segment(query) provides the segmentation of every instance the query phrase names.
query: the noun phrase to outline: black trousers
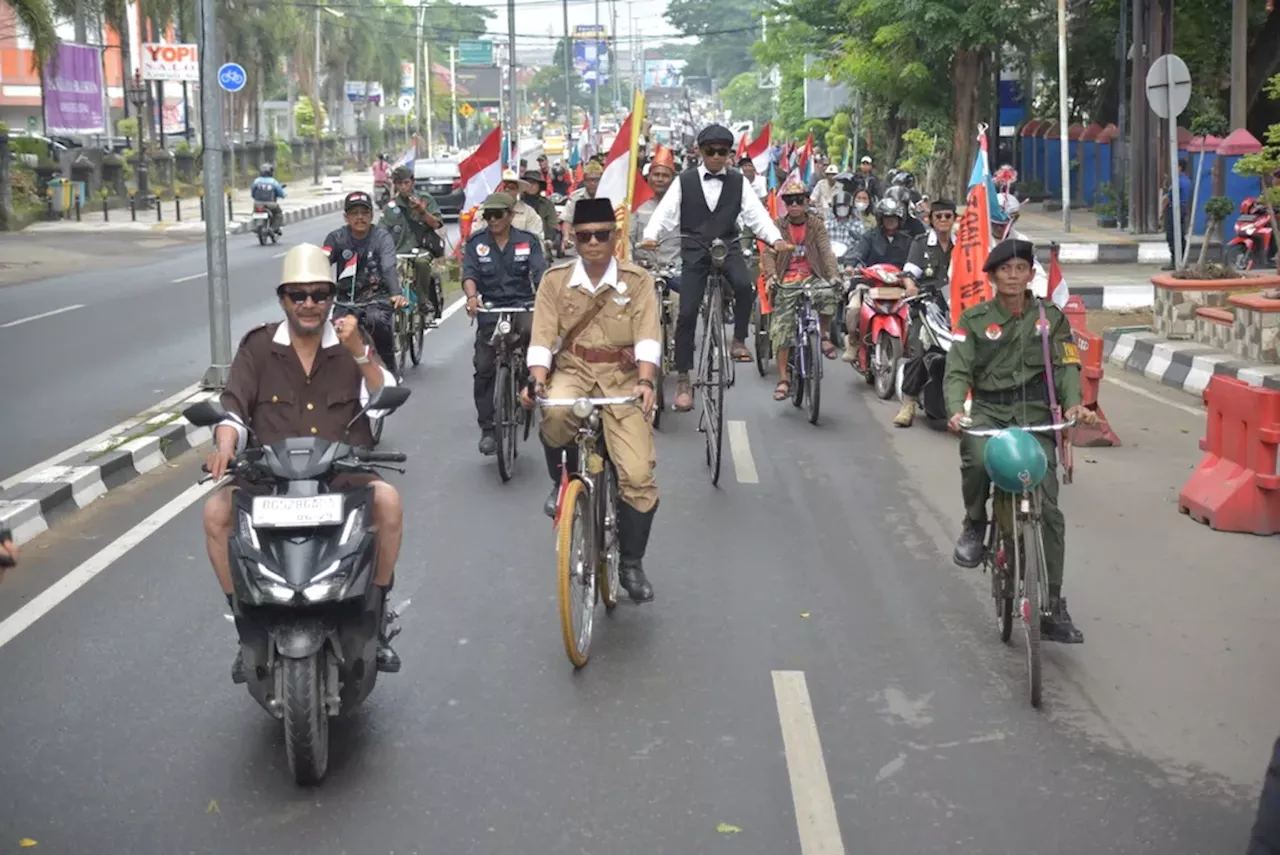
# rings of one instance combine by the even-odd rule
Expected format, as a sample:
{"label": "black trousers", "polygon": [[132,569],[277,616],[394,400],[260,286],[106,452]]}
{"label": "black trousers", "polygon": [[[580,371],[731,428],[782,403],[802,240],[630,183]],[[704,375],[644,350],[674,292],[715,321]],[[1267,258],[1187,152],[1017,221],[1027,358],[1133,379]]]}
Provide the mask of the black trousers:
{"label": "black trousers", "polygon": [[[694,366],[695,334],[697,321],[711,268],[709,259],[700,259],[692,264],[686,257],[681,275],[679,312],[675,337],[675,359],[677,372],[688,373]],[[755,293],[754,283],[744,257],[739,253],[732,251],[726,260],[724,272],[735,298],[734,321],[734,339],[746,341]]]}
{"label": "black trousers", "polygon": [[1173,218],[1171,214],[1171,209],[1165,209],[1165,224],[1166,240],[1171,256],[1171,262],[1176,266],[1186,249],[1188,237],[1187,232],[1187,218],[1185,210],[1181,218],[1183,225],[1181,237],[1182,239],[1181,246],[1175,254],[1175,238]]}
{"label": "black trousers", "polygon": [[917,398],[924,388],[928,380],[928,371],[925,361],[925,355],[917,343],[916,351],[905,364],[903,369],[902,392],[904,397]]}
{"label": "black trousers", "polygon": [[[494,391],[496,372],[496,348],[490,343],[498,320],[496,315],[481,315],[477,325],[473,359],[473,395],[478,425],[482,431],[493,431],[495,416]],[[513,334],[517,336],[522,347],[527,347],[530,339],[532,326],[532,315],[528,313],[519,313],[512,316]],[[523,382],[524,378],[520,376],[517,380]]]}

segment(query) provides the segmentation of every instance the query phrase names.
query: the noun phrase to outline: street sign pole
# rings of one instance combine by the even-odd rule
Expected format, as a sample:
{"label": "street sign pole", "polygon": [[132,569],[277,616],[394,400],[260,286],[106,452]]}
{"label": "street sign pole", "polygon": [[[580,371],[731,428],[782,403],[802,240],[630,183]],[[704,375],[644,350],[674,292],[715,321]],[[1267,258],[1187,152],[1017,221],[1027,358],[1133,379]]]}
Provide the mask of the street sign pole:
{"label": "street sign pole", "polygon": [[1174,241],[1174,265],[1181,268],[1183,231],[1178,162],[1177,118],[1185,109],[1189,102],[1192,88],[1191,78],[1186,63],[1174,54],[1166,54],[1157,58],[1152,64],[1146,79],[1146,89],[1149,106],[1158,116],[1168,120],[1169,171],[1172,226]]}
{"label": "street sign pole", "polygon": [[229,288],[227,261],[223,166],[223,119],[221,105],[223,89],[220,83],[220,49],[217,43],[215,0],[199,0],[201,88],[203,186],[205,201],[206,254],[211,346],[211,363],[201,382],[206,389],[221,389],[227,382],[232,355],[231,350]]}
{"label": "street sign pole", "polygon": [[1071,227],[1071,188],[1068,118],[1067,53],[1066,0],[1058,0],[1058,61],[1059,83],[1059,133],[1063,215],[1063,227],[1065,232],[1070,233]]}

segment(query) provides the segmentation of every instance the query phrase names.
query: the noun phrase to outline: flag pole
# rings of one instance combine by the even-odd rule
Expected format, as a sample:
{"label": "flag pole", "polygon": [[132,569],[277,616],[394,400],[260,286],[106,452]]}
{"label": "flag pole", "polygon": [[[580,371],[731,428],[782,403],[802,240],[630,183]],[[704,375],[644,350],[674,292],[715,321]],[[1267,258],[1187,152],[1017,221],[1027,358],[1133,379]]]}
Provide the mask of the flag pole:
{"label": "flag pole", "polygon": [[622,233],[620,241],[622,248],[622,259],[629,261],[632,257],[629,237],[630,231],[629,224],[636,180],[639,171],[638,156],[639,140],[644,117],[644,95],[642,91],[636,91],[633,96],[633,107],[630,120],[629,166],[626,197],[623,204],[619,227]]}

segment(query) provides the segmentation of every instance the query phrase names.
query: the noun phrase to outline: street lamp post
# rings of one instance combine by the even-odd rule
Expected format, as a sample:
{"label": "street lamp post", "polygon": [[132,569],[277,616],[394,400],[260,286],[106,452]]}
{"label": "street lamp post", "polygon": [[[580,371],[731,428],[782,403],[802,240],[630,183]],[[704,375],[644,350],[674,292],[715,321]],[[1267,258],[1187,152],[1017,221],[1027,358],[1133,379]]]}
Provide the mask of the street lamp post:
{"label": "street lamp post", "polygon": [[[138,163],[136,175],[137,179],[137,198],[140,203],[145,203],[149,201],[148,175],[145,146],[145,140],[144,109],[147,97],[147,89],[139,74],[136,70],[134,77],[127,87],[127,96],[135,108],[135,115],[138,121]],[[150,122],[150,117],[146,117],[146,121]]]}

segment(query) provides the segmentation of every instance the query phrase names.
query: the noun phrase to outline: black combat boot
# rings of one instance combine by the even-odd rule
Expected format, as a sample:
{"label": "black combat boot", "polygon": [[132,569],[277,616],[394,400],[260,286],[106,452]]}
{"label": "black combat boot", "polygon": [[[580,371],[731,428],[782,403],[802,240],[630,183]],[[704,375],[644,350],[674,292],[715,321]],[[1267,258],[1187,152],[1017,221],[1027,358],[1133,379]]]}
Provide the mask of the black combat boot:
{"label": "black combat boot", "polygon": [[1041,624],[1042,638],[1047,641],[1068,644],[1084,643],[1083,634],[1075,625],[1067,609],[1067,600],[1061,596],[1061,586],[1051,586],[1049,592],[1048,614],[1042,617]]}
{"label": "black combat boot", "polygon": [[578,451],[576,446],[568,446],[561,448],[553,448],[543,444],[549,475],[553,481],[553,486],[543,506],[544,513],[549,517],[554,519],[558,507],[559,493],[561,478],[561,458],[563,453],[570,471],[576,471]]}
{"label": "black combat boot", "polygon": [[645,574],[642,564],[657,507],[648,512],[641,512],[620,499],[617,506],[618,514],[618,534],[620,550],[620,583],[635,603],[652,602],[654,595],[653,590]]}
{"label": "black combat boot", "polygon": [[394,577],[392,583],[381,589],[383,594],[383,601],[382,605],[383,617],[380,628],[376,653],[376,666],[379,672],[394,673],[400,671],[402,663],[400,658],[390,643],[402,630],[398,623],[398,615],[390,608],[390,596],[394,583]]}
{"label": "black combat boot", "polygon": [[982,562],[984,549],[984,540],[986,532],[986,521],[973,521],[966,518],[964,524],[964,528],[955,548],[953,559],[956,564],[965,568],[975,568]]}

